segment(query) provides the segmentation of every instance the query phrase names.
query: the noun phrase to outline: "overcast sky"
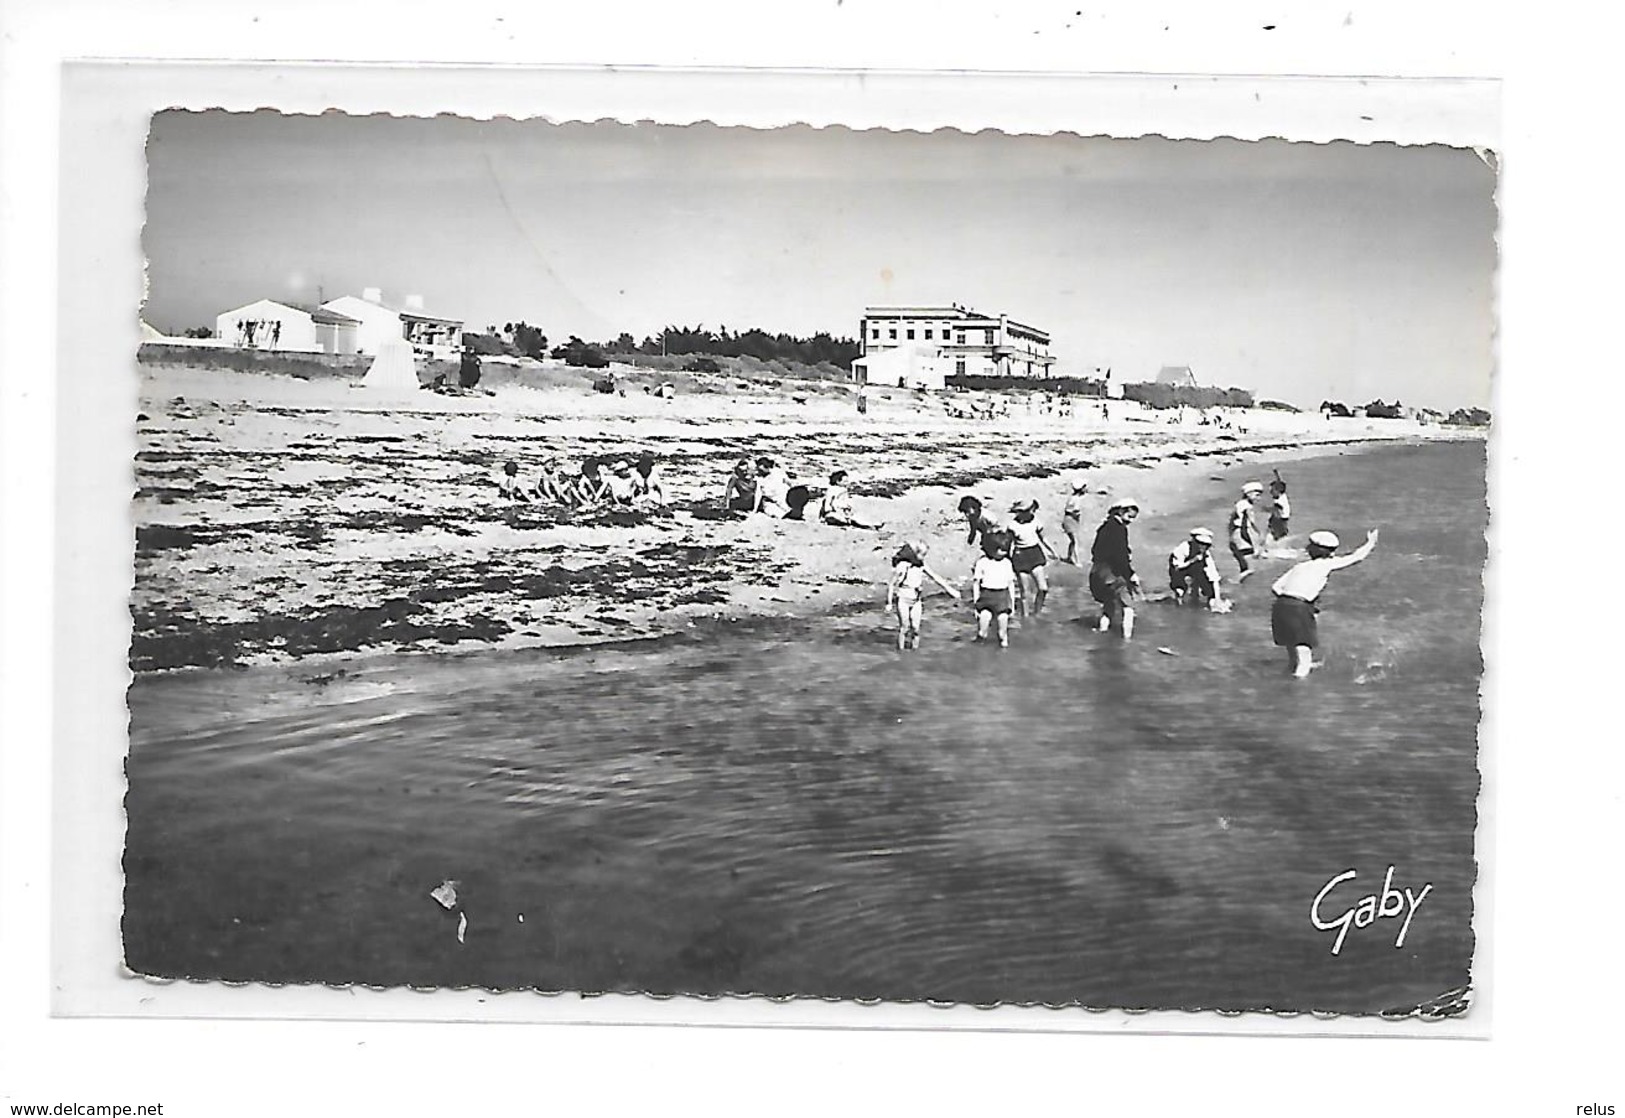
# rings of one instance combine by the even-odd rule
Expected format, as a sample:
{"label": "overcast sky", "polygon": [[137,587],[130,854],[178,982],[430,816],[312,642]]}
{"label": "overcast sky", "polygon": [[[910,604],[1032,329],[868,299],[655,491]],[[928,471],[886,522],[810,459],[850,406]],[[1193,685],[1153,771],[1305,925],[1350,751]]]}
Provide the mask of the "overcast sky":
{"label": "overcast sky", "polygon": [[1112,367],[1118,380],[1152,379],[1162,365],[1190,365],[1204,384],[1235,385],[1311,407],[1327,396],[1359,404],[1378,396],[1426,406],[1488,405],[1492,362],[1495,174],[1473,152],[1443,148],[902,133],[463,120],[168,112],[153,120],[145,248],[150,264],[149,322],[174,333],[261,297],[308,303],[380,286],[390,302],[421,293],[429,312],[464,318],[471,329],[525,319],[555,338],[654,334],[668,324],[855,336],[866,303],[963,304],[1049,330],[1060,374]]}

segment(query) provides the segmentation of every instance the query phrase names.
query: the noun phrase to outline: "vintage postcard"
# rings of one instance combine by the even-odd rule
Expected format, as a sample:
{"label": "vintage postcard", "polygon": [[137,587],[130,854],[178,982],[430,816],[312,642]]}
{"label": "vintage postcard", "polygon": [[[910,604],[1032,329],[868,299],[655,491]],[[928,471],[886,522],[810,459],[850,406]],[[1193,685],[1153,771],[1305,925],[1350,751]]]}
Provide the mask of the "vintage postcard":
{"label": "vintage postcard", "polygon": [[148,130],[138,377],[121,945],[131,980],[718,996],[1435,1020],[1474,1014],[1484,587],[1497,221],[1495,156],[1467,147],[965,131],[207,110],[157,111]]}

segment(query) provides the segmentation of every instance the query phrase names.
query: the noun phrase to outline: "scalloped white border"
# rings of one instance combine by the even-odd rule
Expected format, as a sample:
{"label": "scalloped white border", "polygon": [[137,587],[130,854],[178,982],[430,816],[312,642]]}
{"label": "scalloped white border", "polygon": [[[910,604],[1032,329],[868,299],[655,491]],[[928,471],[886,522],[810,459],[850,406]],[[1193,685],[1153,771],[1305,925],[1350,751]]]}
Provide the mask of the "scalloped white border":
{"label": "scalloped white border", "polygon": [[[787,125],[1102,135],[1451,144],[1493,150],[1500,147],[1499,83],[1493,81],[1049,74],[542,67],[88,63],[65,67],[62,86],[61,321],[76,324],[62,335],[58,412],[75,420],[59,430],[59,490],[65,498],[59,532],[58,699],[55,768],[54,1012],[71,1015],[523,1021],[878,1028],[1471,1037],[1489,1034],[1489,827],[1480,825],[1475,1007],[1464,1017],[1432,1022],[1313,1014],[1236,1014],[850,1003],[823,999],[596,997],[474,990],[421,991],[152,981],[120,973],[118,928],[123,781],[106,763],[110,743],[124,741],[123,666],[130,573],[127,516],[136,386],[77,373],[126,367],[137,342],[133,309],[140,303],[145,137],[149,113],[167,107],[467,116],[721,124],[765,128]],[[1487,720],[1481,766],[1491,750]]]}

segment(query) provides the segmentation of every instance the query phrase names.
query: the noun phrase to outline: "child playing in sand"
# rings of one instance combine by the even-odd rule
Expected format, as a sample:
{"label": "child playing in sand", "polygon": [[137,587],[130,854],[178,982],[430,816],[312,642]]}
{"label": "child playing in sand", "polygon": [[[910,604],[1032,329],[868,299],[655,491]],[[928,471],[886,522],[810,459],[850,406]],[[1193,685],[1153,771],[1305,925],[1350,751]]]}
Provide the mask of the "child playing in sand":
{"label": "child playing in sand", "polygon": [[903,544],[893,557],[893,572],[887,588],[887,611],[895,609],[899,624],[898,651],[919,647],[921,621],[923,616],[922,599],[925,579],[929,578],[957,599],[958,589],[944,580],[928,567],[924,560],[925,544]]}
{"label": "child playing in sand", "polygon": [[1331,531],[1316,531],[1309,536],[1307,549],[1309,558],[1293,566],[1274,583],[1272,590],[1275,596],[1271,617],[1272,637],[1276,645],[1288,649],[1288,668],[1294,678],[1304,678],[1318,665],[1312,661],[1313,651],[1318,645],[1316,600],[1324,589],[1331,573],[1360,562],[1369,555],[1377,543],[1378,530],[1369,531],[1365,543],[1346,556],[1336,556],[1335,552],[1341,541]]}
{"label": "child playing in sand", "polygon": [[1132,606],[1134,596],[1139,592],[1140,582],[1133,569],[1128,534],[1128,526],[1138,516],[1139,506],[1132,498],[1120,497],[1111,501],[1107,516],[1097,530],[1091,551],[1092,563],[1089,578],[1090,593],[1103,608],[1098,627],[1100,632],[1107,632],[1114,624],[1125,641],[1131,639],[1136,614]]}
{"label": "child playing in sand", "polygon": [[664,489],[663,477],[652,452],[644,451],[639,455],[632,480],[634,488],[634,499],[644,503],[663,506],[669,502]]}
{"label": "child playing in sand", "polygon": [[732,512],[748,513],[754,511],[756,500],[756,472],[750,459],[744,458],[736,464],[727,484],[724,497],[724,506],[727,511]]}
{"label": "child playing in sand", "polygon": [[572,499],[571,487],[569,481],[558,468],[554,460],[546,459],[541,464],[533,491],[537,499],[560,504],[569,504]]}
{"label": "child playing in sand", "polygon": [[1287,484],[1276,469],[1269,488],[1271,496],[1271,506],[1268,523],[1268,534],[1272,541],[1284,539],[1289,533],[1289,523],[1291,511],[1289,498],[1287,496]]}
{"label": "child playing in sand", "polygon": [[1012,549],[1011,564],[1018,576],[1018,594],[1017,611],[1024,616],[1038,616],[1047,594],[1046,559],[1058,557],[1043,535],[1043,531],[1036,519],[1038,501],[1034,499],[1022,499],[1010,506],[1013,517],[1009,530]]}
{"label": "child playing in sand", "polygon": [[1071,494],[1064,505],[1061,523],[1062,529],[1068,540],[1067,552],[1064,561],[1071,565],[1077,565],[1078,539],[1082,531],[1081,524],[1085,506],[1085,496],[1087,492],[1087,483],[1080,477],[1071,482]]}
{"label": "child playing in sand", "polygon": [[604,502],[609,496],[609,487],[602,476],[600,463],[589,458],[582,466],[581,473],[574,486],[575,501],[582,507],[586,507]]}
{"label": "child playing in sand", "polygon": [[784,518],[789,511],[788,492],[790,485],[788,475],[772,458],[764,456],[757,459],[757,474],[754,511],[773,518]]}
{"label": "child playing in sand", "polygon": [[608,475],[604,479],[609,501],[613,504],[627,506],[633,503],[636,491],[631,464],[623,459],[614,463]]}
{"label": "child playing in sand", "polygon": [[977,614],[977,644],[986,642],[990,627],[996,619],[999,648],[1008,648],[1008,635],[1010,615],[1014,608],[1016,574],[1009,558],[1009,550],[1002,533],[985,533],[982,538],[983,555],[974,563],[971,581],[971,599]]}
{"label": "child playing in sand", "polygon": [[1263,485],[1256,481],[1249,481],[1243,487],[1241,499],[1237,501],[1232,510],[1227,527],[1230,549],[1240,568],[1239,581],[1245,580],[1252,572],[1250,563],[1259,550],[1260,534],[1256,518],[1255,503],[1264,491]]}
{"label": "child playing in sand", "polygon": [[829,485],[819,505],[819,518],[822,522],[833,526],[872,529],[879,526],[857,521],[852,505],[851,493],[847,485],[848,471],[839,468],[829,475]]}
{"label": "child playing in sand", "polygon": [[1173,549],[1168,558],[1168,571],[1170,587],[1177,605],[1191,600],[1200,606],[1221,602],[1219,571],[1211,551],[1215,535],[1206,527],[1198,527],[1190,532],[1189,537]]}
{"label": "child playing in sand", "polygon": [[509,460],[503,464],[496,476],[499,495],[510,500],[521,501],[528,500],[531,494],[519,479],[519,468],[515,461]]}

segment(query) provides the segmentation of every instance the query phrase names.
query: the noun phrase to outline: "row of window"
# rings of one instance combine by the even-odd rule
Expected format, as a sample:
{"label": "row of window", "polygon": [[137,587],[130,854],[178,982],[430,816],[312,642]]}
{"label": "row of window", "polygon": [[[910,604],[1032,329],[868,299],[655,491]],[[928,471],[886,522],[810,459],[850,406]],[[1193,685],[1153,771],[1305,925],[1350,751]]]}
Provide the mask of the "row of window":
{"label": "row of window", "polygon": [[[995,332],[993,329],[982,330],[985,345],[993,345]],[[928,341],[935,340],[933,328],[924,328],[923,339]],[[871,327],[871,340],[881,340],[881,328]],[[905,328],[906,340],[916,340],[916,330],[913,328]],[[892,327],[887,330],[889,340],[898,340],[898,328]],[[966,332],[958,331],[955,344],[966,344]],[[950,342],[950,330],[944,327],[941,331],[941,341]]]}
{"label": "row of window", "polygon": [[[951,340],[956,344],[962,345],[966,344],[967,336],[964,330],[957,331],[957,338],[950,338],[950,329],[944,328],[941,331],[941,339],[945,344]],[[983,329],[983,345],[994,345],[995,329]],[[935,328],[923,328],[923,340],[930,341],[935,340]],[[870,340],[881,341],[881,327],[871,327]],[[916,340],[916,328],[904,328],[905,340]],[[894,341],[898,340],[898,328],[890,326],[887,330],[888,339]]]}
{"label": "row of window", "polygon": [[[960,358],[955,360],[955,374],[960,375],[964,375],[967,370],[967,364],[965,359]],[[1026,375],[1030,377],[1033,375],[1033,363],[1029,361],[1025,363]],[[997,372],[997,365],[993,367]]]}

